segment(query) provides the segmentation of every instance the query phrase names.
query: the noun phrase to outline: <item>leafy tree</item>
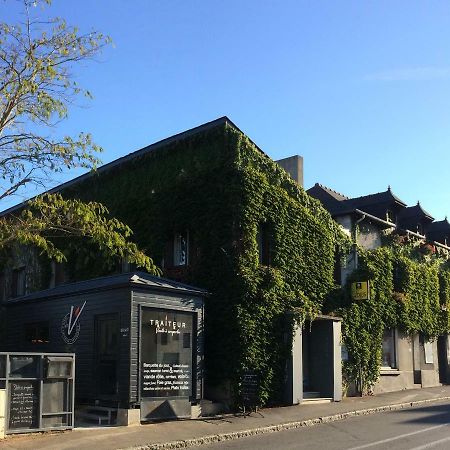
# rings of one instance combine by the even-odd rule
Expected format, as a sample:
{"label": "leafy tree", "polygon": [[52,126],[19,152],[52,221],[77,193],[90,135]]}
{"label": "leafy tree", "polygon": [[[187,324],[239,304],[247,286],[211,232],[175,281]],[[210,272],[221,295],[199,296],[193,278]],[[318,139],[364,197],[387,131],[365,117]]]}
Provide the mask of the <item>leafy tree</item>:
{"label": "leafy tree", "polygon": [[[71,136],[55,137],[58,126],[62,120],[67,118],[69,106],[80,97],[92,98],[90,92],[80,88],[73,79],[72,68],[98,54],[104,46],[110,42],[110,38],[96,31],[83,34],[60,18],[49,19],[40,17],[52,0],[45,0],[44,4],[29,0],[22,0],[24,21],[14,24],[0,23],[0,206],[13,196],[26,195],[31,189],[48,188],[54,181],[54,176],[65,170],[80,167],[94,170],[99,162],[97,155],[102,149],[93,142],[90,134],[82,133],[75,137]],[[65,199],[59,194],[46,193],[26,202],[20,211],[0,216],[0,250],[14,242],[34,245],[50,257],[60,261],[66,259],[63,253],[55,244],[53,238],[72,235],[85,237],[96,244],[109,256],[122,256],[153,273],[159,273],[153,261],[128,240],[132,233],[126,225],[110,217],[107,208],[95,202],[84,203],[75,199]]]}

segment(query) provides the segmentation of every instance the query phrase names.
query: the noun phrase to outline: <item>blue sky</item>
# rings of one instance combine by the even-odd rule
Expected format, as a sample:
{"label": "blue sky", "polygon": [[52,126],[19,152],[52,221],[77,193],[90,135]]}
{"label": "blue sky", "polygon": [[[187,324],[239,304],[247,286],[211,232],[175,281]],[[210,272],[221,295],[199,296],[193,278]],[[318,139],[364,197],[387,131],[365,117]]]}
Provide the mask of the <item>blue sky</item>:
{"label": "blue sky", "polygon": [[[77,70],[78,81],[93,92],[95,98],[88,108],[73,108],[68,121],[61,123],[61,132],[91,131],[98,144],[104,147],[103,161],[108,162],[158,140],[224,115],[228,116],[272,158],[277,159],[297,154],[304,156],[305,188],[320,182],[351,197],[385,190],[391,184],[394,193],[409,204],[421,203],[437,220],[450,213],[450,1],[354,1],[176,0],[83,0],[71,1],[55,0],[50,14],[64,17],[84,30],[97,29],[110,35],[116,45],[105,50],[99,60]],[[9,0],[0,4],[0,20],[12,22],[17,18],[15,2]]]}

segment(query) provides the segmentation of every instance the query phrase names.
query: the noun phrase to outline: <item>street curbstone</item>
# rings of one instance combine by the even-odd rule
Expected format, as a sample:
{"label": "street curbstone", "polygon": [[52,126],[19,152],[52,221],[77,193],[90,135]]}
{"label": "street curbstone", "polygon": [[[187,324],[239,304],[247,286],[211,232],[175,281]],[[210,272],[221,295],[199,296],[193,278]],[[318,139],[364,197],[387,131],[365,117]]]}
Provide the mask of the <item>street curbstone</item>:
{"label": "street curbstone", "polygon": [[155,443],[125,448],[120,450],[168,450],[181,449],[239,439],[241,438],[299,428],[315,426],[324,423],[328,423],[346,419],[348,418],[373,414],[381,412],[393,411],[422,405],[424,404],[450,400],[450,396],[420,400],[409,402],[400,403],[339,413],[332,415],[298,421],[279,424],[238,431],[200,437],[163,443]]}

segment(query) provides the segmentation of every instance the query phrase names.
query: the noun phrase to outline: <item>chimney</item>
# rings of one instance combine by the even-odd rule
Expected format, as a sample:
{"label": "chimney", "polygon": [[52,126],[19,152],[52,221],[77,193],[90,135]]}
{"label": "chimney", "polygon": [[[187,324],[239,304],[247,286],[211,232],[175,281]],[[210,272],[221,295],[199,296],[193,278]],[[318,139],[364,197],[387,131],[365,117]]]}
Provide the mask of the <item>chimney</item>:
{"label": "chimney", "polygon": [[284,169],[299,186],[303,187],[303,156],[296,155],[275,161],[278,165]]}

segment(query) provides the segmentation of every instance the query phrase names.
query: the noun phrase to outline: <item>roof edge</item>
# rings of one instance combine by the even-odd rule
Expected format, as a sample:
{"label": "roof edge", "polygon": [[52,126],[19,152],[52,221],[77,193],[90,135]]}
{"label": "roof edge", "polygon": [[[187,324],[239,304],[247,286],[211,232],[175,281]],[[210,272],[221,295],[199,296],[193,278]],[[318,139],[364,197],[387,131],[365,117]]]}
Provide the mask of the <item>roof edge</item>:
{"label": "roof edge", "polygon": [[[226,116],[221,117],[163,139],[148,145],[128,154],[118,158],[97,168],[58,185],[40,194],[8,208],[0,212],[0,217],[21,209],[26,206],[26,203],[39,195],[56,193],[80,182],[82,182],[93,176],[95,176],[108,171],[121,164],[132,160],[151,151],[155,150],[168,145],[172,143],[212,129],[221,125],[228,125],[244,135],[246,135],[237,125]],[[269,156],[249,138],[248,138],[253,145],[264,155]]]}
{"label": "roof edge", "polygon": [[[138,271],[112,275],[74,282],[69,283],[55,287],[30,293],[26,295],[4,301],[3,306],[49,298],[65,297],[84,294],[90,292],[102,291],[130,287],[148,290],[153,290],[176,293],[193,295],[199,297],[206,297],[211,295],[207,290],[175,281],[165,278],[161,278]],[[93,282],[96,280],[104,280],[110,278],[122,278],[126,275],[130,276],[123,280],[119,280],[115,283],[97,286],[82,286],[77,290],[75,289],[71,292],[62,292],[59,290],[62,286],[75,288],[78,285],[89,282]],[[137,281],[144,278],[146,276],[151,277],[172,283],[178,286],[164,286],[152,285]],[[135,275],[139,279],[134,279]]]}

